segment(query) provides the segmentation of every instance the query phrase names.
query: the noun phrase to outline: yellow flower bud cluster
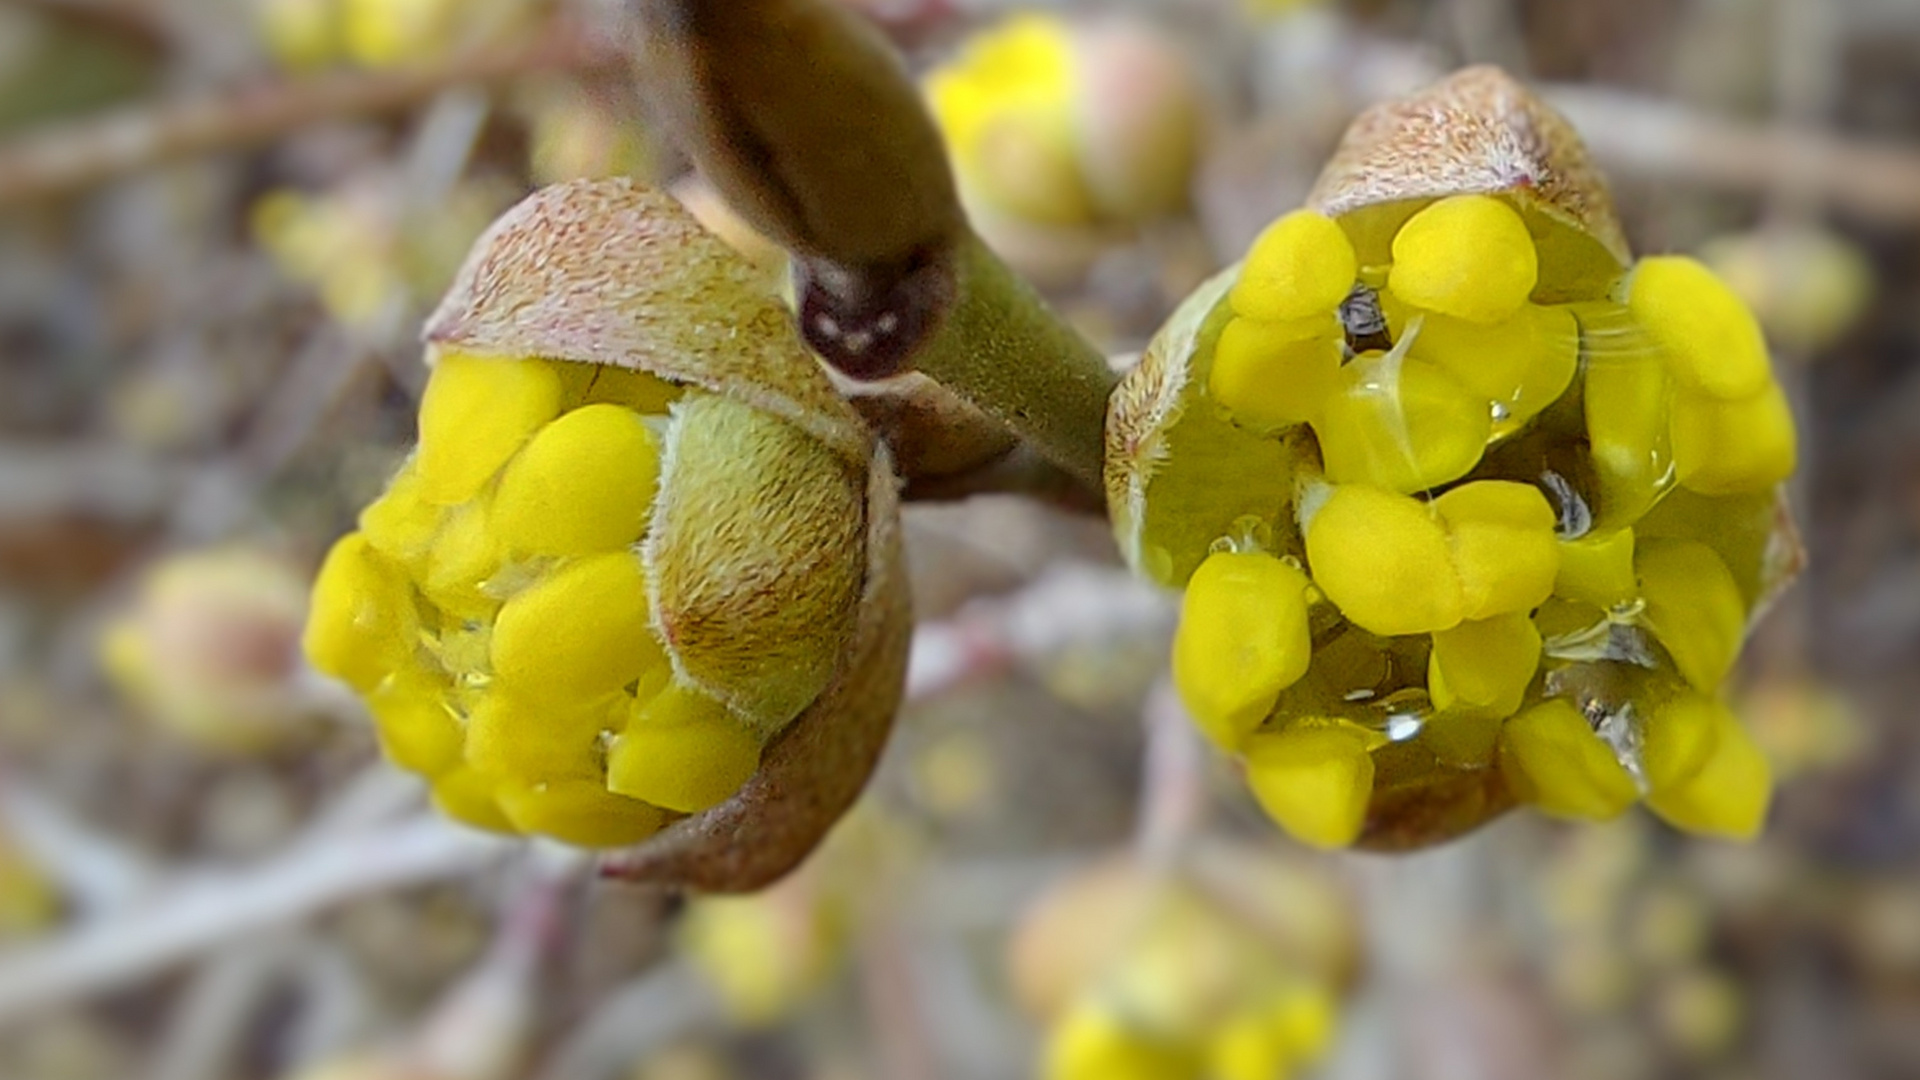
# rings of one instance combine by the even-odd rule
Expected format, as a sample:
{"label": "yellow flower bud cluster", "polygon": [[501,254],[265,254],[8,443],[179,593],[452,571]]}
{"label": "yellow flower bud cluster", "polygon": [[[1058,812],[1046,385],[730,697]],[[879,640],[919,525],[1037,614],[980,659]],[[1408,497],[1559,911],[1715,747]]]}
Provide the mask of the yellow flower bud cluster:
{"label": "yellow flower bud cluster", "polygon": [[255,18],[266,45],[281,62],[293,68],[312,68],[343,62],[371,68],[399,67],[439,58],[460,49],[502,41],[527,25],[538,6],[526,0],[256,0]]}
{"label": "yellow flower bud cluster", "polygon": [[200,750],[218,754],[265,753],[297,743],[314,730],[311,704],[299,690],[298,636],[306,611],[307,582],[299,566],[269,550],[250,546],[224,546],[184,551],[161,559],[142,572],[137,595],[106,627],[99,642],[103,670],[126,701],[162,728]]}
{"label": "yellow flower bud cluster", "polygon": [[956,59],[928,75],[925,86],[929,104],[951,154],[964,198],[991,236],[998,218],[1051,227],[1083,227],[1103,222],[1143,220],[1173,212],[1183,204],[1197,159],[1200,95],[1189,61],[1155,29],[1122,21],[1080,26],[1051,15],[1020,14],[972,39]]}
{"label": "yellow flower bud cluster", "polygon": [[[1343,897],[1317,880],[1310,869],[1214,848],[1201,854],[1199,874],[1168,877],[1129,863],[1098,866],[1053,888],[1024,920],[1014,940],[1013,968],[1017,991],[1049,1029],[1039,1072],[1047,1080],[1283,1080],[1307,1070],[1330,1051],[1337,1033],[1342,971]],[[1229,897],[1210,874],[1223,871],[1242,873]],[[1246,919],[1242,901],[1253,901],[1262,919]]]}
{"label": "yellow flower bud cluster", "polygon": [[1338,1021],[1333,999],[1322,987],[1285,983],[1236,1006],[1199,1038],[1174,1036],[1152,1030],[1130,1016],[1124,1004],[1093,997],[1078,1003],[1056,1024],[1049,1037],[1042,1073],[1045,1080],[1287,1080],[1320,1059],[1331,1045]]}
{"label": "yellow flower bud cluster", "polygon": [[1303,209],[1275,221],[1203,309],[1189,342],[1192,391],[1141,447],[1156,494],[1120,517],[1136,562],[1185,592],[1172,669],[1185,703],[1211,739],[1242,758],[1254,796],[1285,829],[1309,844],[1336,848],[1369,839],[1380,818],[1424,803],[1473,802],[1460,822],[1423,825],[1426,840],[1459,832],[1518,800],[1557,815],[1606,819],[1640,800],[1677,827],[1744,838],[1760,828],[1771,790],[1767,762],[1718,697],[1770,578],[1775,489],[1794,469],[1794,426],[1754,317],[1710,271],[1687,257],[1643,258],[1607,289],[1554,282],[1545,224],[1505,197],[1469,193],[1401,205],[1389,231]]}
{"label": "yellow flower bud cluster", "polygon": [[730,798],[757,769],[764,740],[793,715],[741,715],[677,670],[661,631],[646,546],[660,499],[664,449],[674,425],[726,425],[752,410],[644,373],[591,364],[489,357],[447,350],[438,358],[421,405],[419,450],[328,556],[316,581],[305,646],[312,664],[364,694],[388,757],[431,780],[435,802],[450,816],[482,828],[541,834],[584,846],[629,845],[652,835],[669,815],[699,812]]}

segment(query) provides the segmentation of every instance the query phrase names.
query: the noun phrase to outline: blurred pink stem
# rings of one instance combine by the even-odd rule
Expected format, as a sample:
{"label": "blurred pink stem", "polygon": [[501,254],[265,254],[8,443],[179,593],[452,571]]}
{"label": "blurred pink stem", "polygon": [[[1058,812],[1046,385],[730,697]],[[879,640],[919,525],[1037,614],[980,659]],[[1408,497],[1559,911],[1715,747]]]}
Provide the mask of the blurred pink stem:
{"label": "blurred pink stem", "polygon": [[1136,843],[1140,856],[1148,865],[1171,867],[1204,824],[1207,801],[1206,769],[1208,752],[1168,679],[1159,680],[1148,695],[1144,712],[1146,747],[1143,763]]}

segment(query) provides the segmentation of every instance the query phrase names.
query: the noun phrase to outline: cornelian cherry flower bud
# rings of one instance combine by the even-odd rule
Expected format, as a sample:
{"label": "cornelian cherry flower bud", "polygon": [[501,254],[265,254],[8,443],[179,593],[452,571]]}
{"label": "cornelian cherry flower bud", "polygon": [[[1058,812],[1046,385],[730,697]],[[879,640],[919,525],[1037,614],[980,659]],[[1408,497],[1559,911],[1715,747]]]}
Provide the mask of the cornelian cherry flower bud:
{"label": "cornelian cherry flower bud", "polygon": [[538,834],[593,848],[648,844],[618,858],[622,873],[722,889],[756,887],[794,865],[856,795],[875,759],[901,690],[907,618],[897,559],[894,483],[886,458],[801,344],[761,276],[665,195],[622,181],[581,181],[545,189],[508,213],[484,236],[427,329],[433,372],[420,408],[420,447],[323,565],[305,643],[313,664],[364,694],[390,758],[430,779],[436,803],[451,816],[487,829]]}
{"label": "cornelian cherry flower bud", "polygon": [[1128,857],[1098,864],[1049,888],[1022,919],[1011,944],[1010,968],[1017,998],[1049,1031],[1038,1074],[1049,1080],[1102,1080],[1112,1077],[1260,1080],[1293,1075],[1329,1053],[1337,1034],[1339,1011],[1354,960],[1354,931],[1345,896],[1312,867],[1237,845],[1202,843],[1186,853],[1191,857],[1175,872]]}
{"label": "cornelian cherry flower bud", "polygon": [[1031,12],[1016,16],[972,38],[954,60],[930,73],[925,83],[929,103],[953,158],[962,193],[976,222],[989,228],[1004,219],[1048,226],[1077,226],[1146,220],[1182,209],[1196,163],[1203,108],[1201,92],[1190,59],[1150,25],[1124,20],[1076,22]]}
{"label": "cornelian cherry flower bud", "polygon": [[1113,397],[1108,429],[1108,499],[1125,554],[1142,573],[1185,592],[1172,666],[1185,703],[1212,740],[1243,759],[1254,796],[1287,831],[1315,846],[1411,847],[1449,838],[1523,801],[1560,816],[1605,819],[1642,800],[1669,822],[1694,832],[1748,838],[1763,822],[1772,783],[1765,758],[1719,698],[1751,621],[1798,568],[1798,547],[1777,490],[1795,466],[1794,424],[1753,314],[1706,266],[1680,255],[1630,260],[1604,188],[1567,124],[1497,70],[1478,68],[1361,115],[1304,208],[1276,220],[1239,264],[1189,298]]}
{"label": "cornelian cherry flower bud", "polygon": [[167,556],[143,571],[131,604],[111,622],[99,640],[103,669],[119,691],[159,726],[202,749],[225,754],[263,753],[298,741],[313,730],[311,703],[300,689],[299,635],[307,604],[304,571],[289,560],[263,548],[237,545],[190,550]]}

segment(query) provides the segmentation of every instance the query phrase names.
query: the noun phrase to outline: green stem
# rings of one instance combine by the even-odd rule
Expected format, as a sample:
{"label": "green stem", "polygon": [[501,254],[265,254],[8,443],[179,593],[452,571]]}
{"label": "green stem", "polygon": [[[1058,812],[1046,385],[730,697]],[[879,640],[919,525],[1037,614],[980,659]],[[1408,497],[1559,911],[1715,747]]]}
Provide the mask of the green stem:
{"label": "green stem", "polygon": [[954,251],[955,294],[952,308],[938,330],[913,355],[914,366],[1003,423],[1038,452],[1098,493],[1103,490],[1104,426],[1108,396],[1118,380],[1103,356],[1056,314],[1030,285],[1001,262],[979,239],[968,232]]}

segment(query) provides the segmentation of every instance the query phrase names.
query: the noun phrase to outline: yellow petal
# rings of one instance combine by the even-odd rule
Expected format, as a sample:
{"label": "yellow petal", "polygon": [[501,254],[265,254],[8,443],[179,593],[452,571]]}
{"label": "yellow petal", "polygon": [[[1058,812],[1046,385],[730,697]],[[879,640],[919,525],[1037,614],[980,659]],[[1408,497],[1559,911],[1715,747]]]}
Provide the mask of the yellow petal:
{"label": "yellow petal", "polygon": [[1511,412],[1519,411],[1523,392],[1530,390],[1525,406],[1526,416],[1536,414],[1567,388],[1577,365],[1580,342],[1577,322],[1566,308],[1525,304],[1509,318],[1494,324],[1481,324],[1397,305],[1391,292],[1382,294],[1383,308],[1392,308],[1396,335],[1403,334],[1415,315],[1422,319],[1409,354],[1438,364],[1468,391],[1503,405]]}
{"label": "yellow petal", "polygon": [[1429,660],[1429,680],[1435,706],[1443,710],[1456,706],[1498,717],[1510,716],[1517,711],[1539,665],[1542,638],[1525,613],[1513,613],[1484,620],[1464,622],[1457,627],[1435,633]]}
{"label": "yellow petal", "polygon": [[1713,751],[1728,710],[1717,698],[1704,694],[1684,692],[1650,710],[1644,722],[1642,766],[1650,790],[1655,794],[1674,790],[1694,779]]}
{"label": "yellow petal", "polygon": [[1722,399],[1743,399],[1759,394],[1771,381],[1771,367],[1765,342],[1758,322],[1742,300],[1706,266],[1686,256],[1658,256],[1641,259],[1629,278],[1627,304],[1633,316],[1662,349],[1675,380],[1682,388]]}
{"label": "yellow petal", "polygon": [[659,445],[639,415],[617,404],[592,404],[567,413],[541,429],[506,468],[493,502],[492,528],[499,542],[511,551],[535,555],[564,556],[616,550],[636,542],[645,530],[659,478]]}
{"label": "yellow petal", "polygon": [[1719,709],[1712,750],[1693,776],[1648,797],[1648,806],[1671,824],[1691,832],[1742,840],[1754,839],[1763,827],[1772,794],[1772,770],[1764,754],[1729,710]]}
{"label": "yellow petal", "polygon": [[1356,254],[1344,231],[1331,218],[1303,208],[1281,217],[1266,228],[1251,247],[1230,295],[1231,307],[1240,316],[1267,321],[1298,320],[1334,311],[1352,290],[1358,271]]}
{"label": "yellow petal", "polygon": [[1601,497],[1598,517],[1607,528],[1627,525],[1638,519],[1653,503],[1668,480],[1672,460],[1669,427],[1671,388],[1665,365],[1658,354],[1629,348],[1615,352],[1599,351],[1588,362],[1583,389],[1585,413],[1591,456],[1600,481]]}
{"label": "yellow petal", "polygon": [[411,591],[398,569],[371,548],[363,534],[351,533],[337,541],[316,576],[303,642],[304,652],[314,667],[367,693],[411,661],[417,645],[419,629]]}
{"label": "yellow petal", "polygon": [[471,499],[536,430],[559,412],[561,389],[559,378],[550,365],[540,361],[499,359],[449,352],[439,357],[422,398],[419,419],[420,448],[415,459],[423,499],[443,506]]}
{"label": "yellow petal", "polygon": [[438,810],[452,819],[483,830],[513,834],[514,828],[495,799],[493,781],[469,768],[460,767],[437,778],[432,785],[432,801]]}
{"label": "yellow petal", "polygon": [[1362,484],[1338,487],[1307,525],[1306,546],[1312,580],[1349,620],[1375,634],[1386,636],[1434,632],[1457,625],[1465,616],[1465,600],[1450,541],[1436,512],[1412,498]]}
{"label": "yellow petal", "polygon": [[1602,821],[1615,817],[1633,804],[1639,793],[1632,777],[1619,762],[1610,747],[1594,732],[1585,717],[1567,701],[1554,698],[1509,720],[1502,733],[1502,762],[1518,794],[1548,814]]}
{"label": "yellow petal", "polygon": [[1499,198],[1483,195],[1463,195],[1441,199],[1412,216],[1393,239],[1388,286],[1399,298],[1417,307],[1477,323],[1492,324],[1510,317],[1527,299],[1537,282],[1538,262],[1532,239],[1520,215]]}
{"label": "yellow petal", "polygon": [[358,520],[360,530],[372,547],[395,562],[416,578],[423,572],[427,553],[443,520],[444,510],[423,499],[421,480],[410,462],[399,471],[379,498],[362,510]]}
{"label": "yellow petal", "polygon": [[1327,849],[1350,846],[1360,835],[1372,789],[1375,768],[1364,736],[1344,726],[1299,724],[1285,731],[1269,735],[1257,735],[1247,742],[1246,758],[1248,783],[1261,807],[1291,835],[1305,843]]}
{"label": "yellow petal", "polygon": [[761,748],[752,734],[717,702],[695,690],[676,683],[637,707],[627,727],[614,741],[609,758],[607,786],[614,791],[678,812],[697,813],[729,799],[757,771]]}
{"label": "yellow petal", "polygon": [[1757,396],[1732,402],[1700,394],[1682,393],[1675,397],[1671,422],[1672,453],[1677,481],[1683,486],[1708,495],[1729,495],[1764,491],[1792,476],[1797,463],[1797,437],[1792,413],[1782,389],[1770,382]]}
{"label": "yellow petal", "polygon": [[1556,515],[1543,494],[1531,485],[1505,481],[1476,481],[1454,489],[1434,500],[1434,507],[1450,531],[1454,561],[1462,584],[1466,618],[1487,619],[1496,615],[1534,610],[1552,594],[1561,556],[1555,533]]}
{"label": "yellow petal", "polygon": [[1293,1058],[1283,1034],[1262,1011],[1245,1010],[1227,1019],[1210,1037],[1207,1054],[1210,1080],[1287,1080]]}
{"label": "yellow petal", "polygon": [[1607,609],[1629,602],[1637,595],[1638,587],[1633,564],[1635,537],[1631,527],[1592,534],[1576,539],[1559,542],[1560,560],[1553,591],[1558,596]]}
{"label": "yellow petal", "polygon": [[1093,1000],[1084,1000],[1071,1009],[1056,1025],[1048,1040],[1042,1067],[1043,1080],[1181,1080],[1198,1075],[1198,1051],[1179,1042],[1134,1031],[1109,1008]]}
{"label": "yellow petal", "polygon": [[1233,749],[1270,713],[1280,692],[1298,680],[1307,671],[1311,650],[1305,594],[1308,583],[1303,572],[1275,557],[1261,553],[1214,552],[1188,581],[1172,658],[1174,680],[1184,703],[1209,737],[1224,748]]}
{"label": "yellow petal", "polygon": [[389,760],[400,767],[428,777],[439,776],[460,764],[464,734],[449,698],[451,688],[444,680],[432,678],[420,671],[402,672],[368,696],[367,702],[382,751]]}
{"label": "yellow petal", "polygon": [[492,617],[502,602],[488,587],[502,566],[501,550],[491,526],[489,504],[477,500],[451,509],[426,557],[421,590],[435,606],[462,619],[485,620]]}
{"label": "yellow petal", "polygon": [[1216,346],[1208,381],[1209,394],[1232,414],[1235,421],[1257,430],[1269,430],[1308,421],[1317,414],[1323,402],[1340,387],[1342,356],[1335,320],[1330,314],[1323,319],[1304,320],[1314,328],[1309,330],[1296,324],[1265,323],[1238,317],[1225,327]]}
{"label": "yellow petal", "polygon": [[623,553],[587,556],[569,563],[513,597],[500,610],[490,647],[494,675],[508,687],[558,700],[580,700],[618,689],[667,661],[649,625],[648,591],[639,557]]}
{"label": "yellow petal", "polygon": [[1736,661],[1746,632],[1747,616],[1744,599],[1729,569],[1717,554],[1704,544],[1679,540],[1648,540],[1641,545],[1635,563],[1646,607],[1644,619],[1674,661],[1678,671],[1696,688],[1709,693],[1719,686]]}
{"label": "yellow petal", "polygon": [[1324,1057],[1332,1048],[1338,1025],[1337,1003],[1329,990],[1319,986],[1298,986],[1282,994],[1268,1008],[1269,1021],[1280,1034],[1296,1061],[1316,1061]]}
{"label": "yellow petal", "polygon": [[640,801],[609,792],[597,781],[576,779],[539,782],[505,781],[496,790],[497,804],[515,827],[523,832],[548,836],[570,844],[591,848],[617,847],[635,844],[656,833],[665,820],[660,809]]}
{"label": "yellow petal", "polygon": [[1336,483],[1365,483],[1409,494],[1433,488],[1464,476],[1480,461],[1492,431],[1491,403],[1465,390],[1441,368],[1427,361],[1370,353],[1343,367],[1344,386],[1325,401],[1320,416],[1314,420],[1328,478]]}
{"label": "yellow petal", "polygon": [[573,778],[598,780],[601,774],[600,755],[603,737],[615,727],[616,710],[625,711],[625,695],[611,694],[582,701],[553,700],[497,688],[481,696],[473,708],[465,733],[464,756],[473,769],[489,776],[535,782]]}
{"label": "yellow petal", "polygon": [[1516,429],[1560,399],[1570,386],[1578,369],[1582,345],[1577,321],[1568,309],[1560,307],[1523,308],[1523,315],[1530,314],[1534,323],[1534,336],[1539,348],[1522,378],[1518,393],[1508,407],[1509,417],[1495,425],[1496,434]]}

